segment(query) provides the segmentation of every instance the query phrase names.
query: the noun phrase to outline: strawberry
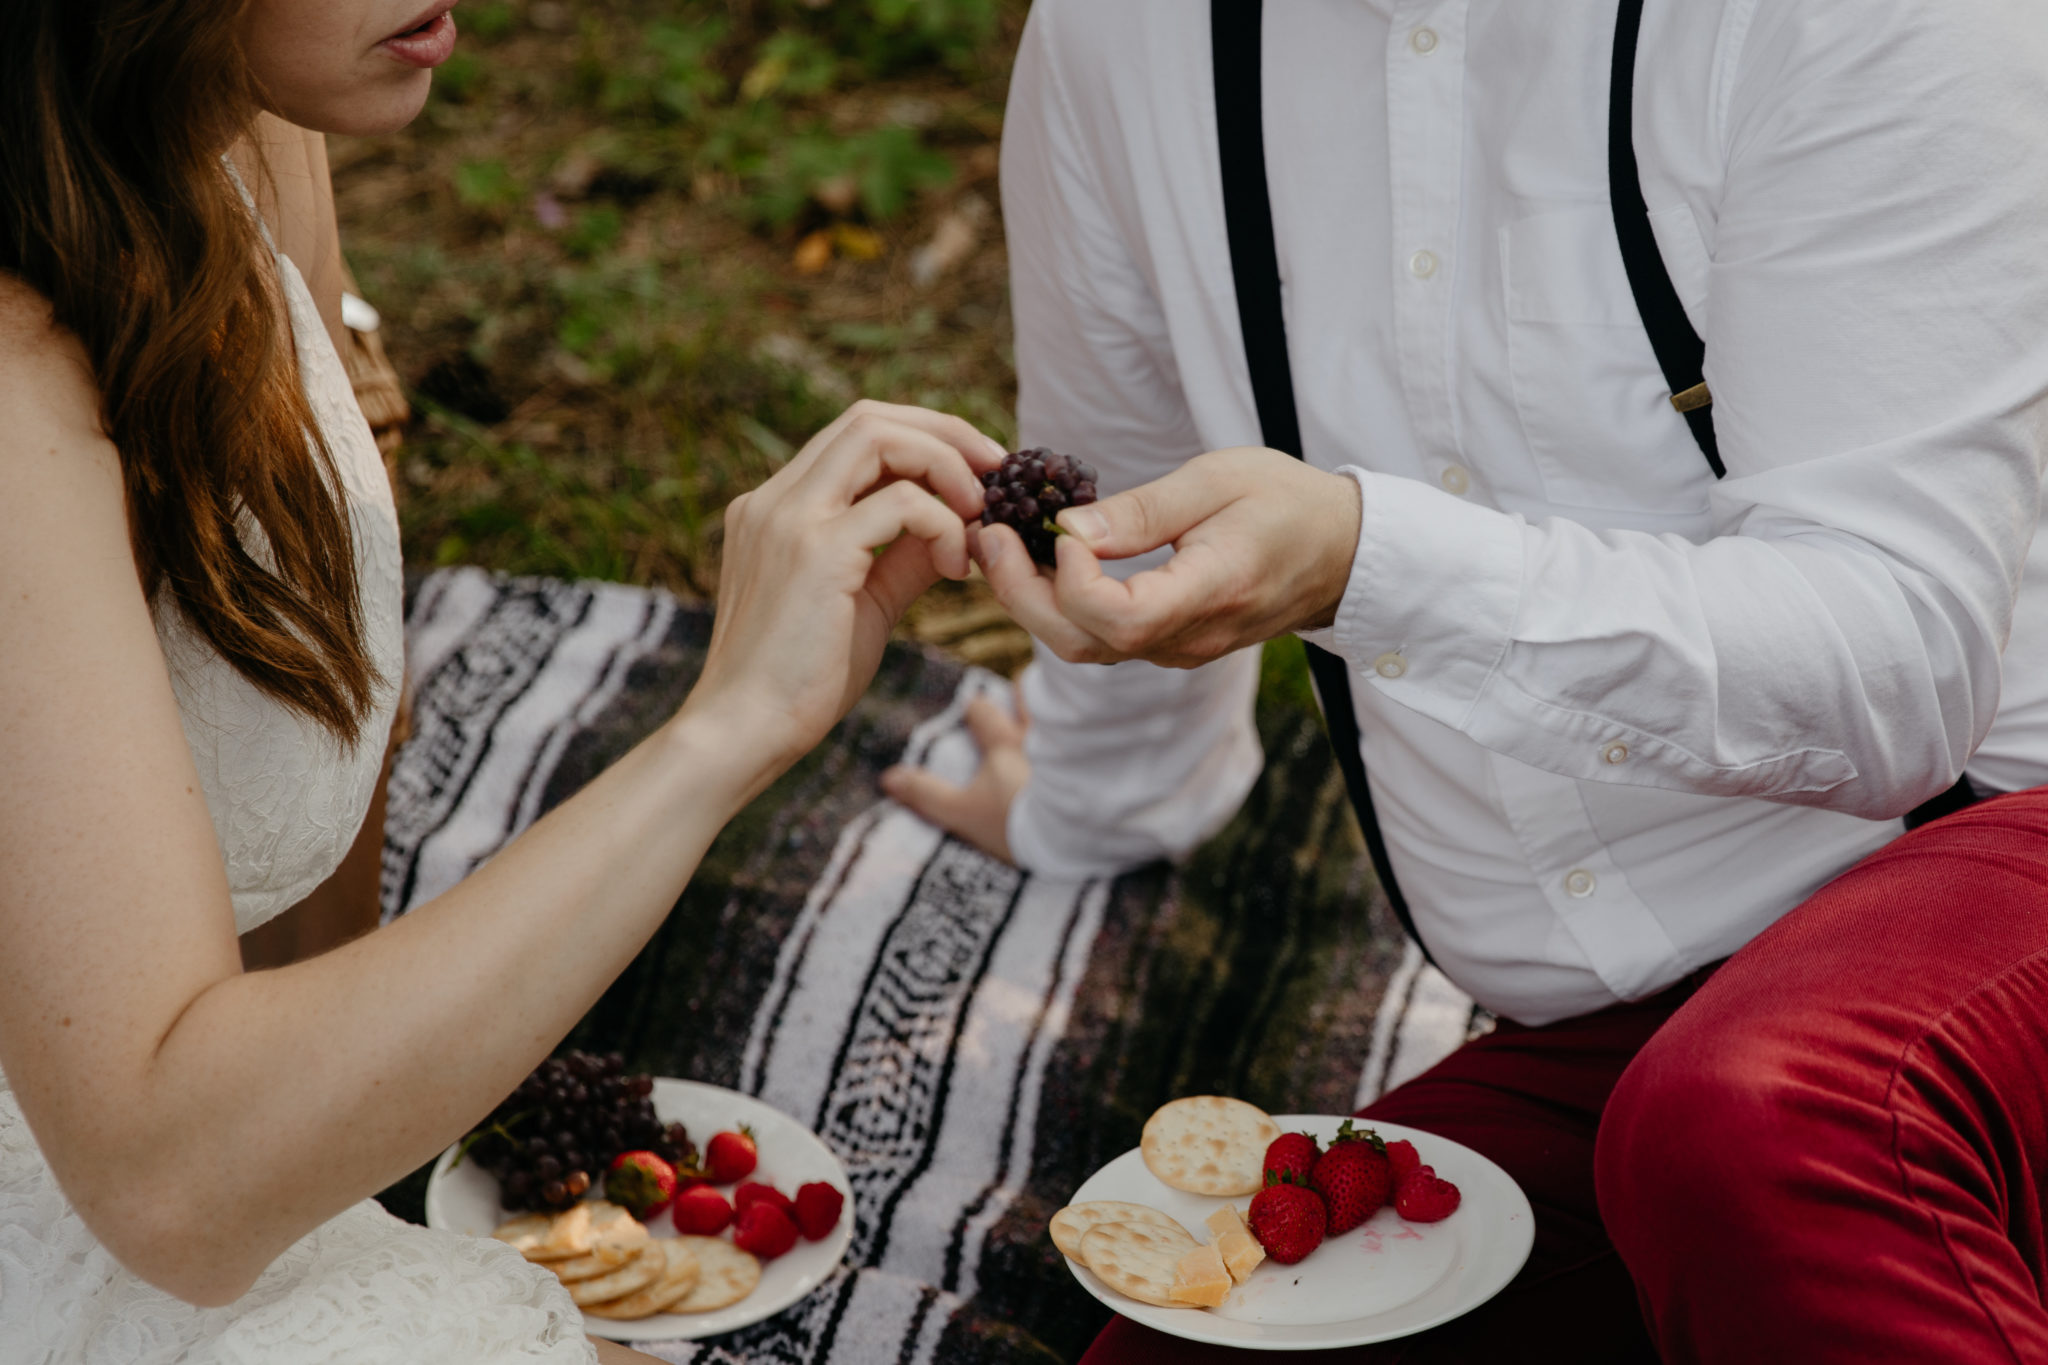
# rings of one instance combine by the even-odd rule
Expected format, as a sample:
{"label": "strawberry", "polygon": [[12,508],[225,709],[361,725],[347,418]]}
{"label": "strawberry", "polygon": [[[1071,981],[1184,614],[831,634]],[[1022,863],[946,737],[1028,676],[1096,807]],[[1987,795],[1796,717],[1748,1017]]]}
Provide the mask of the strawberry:
{"label": "strawberry", "polygon": [[706,1236],[715,1235],[727,1226],[734,1218],[734,1210],[731,1204],[711,1186],[700,1183],[675,1197],[672,1206],[672,1217],[679,1233]]}
{"label": "strawberry", "polygon": [[750,1129],[743,1126],[737,1132],[723,1131],[714,1135],[705,1146],[705,1166],[715,1184],[731,1184],[754,1172],[758,1162],[758,1151]]}
{"label": "strawberry", "polygon": [[1249,1229],[1273,1260],[1282,1264],[1296,1264],[1315,1249],[1324,1239],[1328,1215],[1322,1199],[1311,1188],[1269,1176],[1268,1184],[1250,1202],[1247,1219]]}
{"label": "strawberry", "polygon": [[789,1251],[797,1240],[797,1227],[781,1210],[772,1204],[758,1201],[740,1211],[732,1239],[737,1246],[763,1260],[771,1260]]}
{"label": "strawberry", "polygon": [[1439,1221],[1447,1217],[1457,1209],[1461,1201],[1461,1193],[1456,1185],[1437,1176],[1431,1166],[1421,1165],[1403,1179],[1395,1196],[1395,1207],[1400,1216],[1411,1222],[1425,1223]]}
{"label": "strawberry", "polygon": [[677,1174],[673,1166],[657,1154],[643,1149],[621,1152],[612,1163],[605,1182],[605,1194],[610,1201],[626,1208],[637,1218],[644,1220],[660,1212],[668,1206],[677,1189]]}
{"label": "strawberry", "polygon": [[1293,1183],[1304,1185],[1309,1184],[1310,1176],[1321,1150],[1315,1139],[1309,1134],[1298,1132],[1283,1134],[1272,1142],[1267,1149],[1263,1161],[1263,1175],[1269,1181],[1277,1174]]}
{"label": "strawberry", "polygon": [[1330,1235],[1338,1235],[1359,1226],[1385,1203],[1392,1188],[1392,1173],[1383,1140],[1370,1129],[1358,1130],[1348,1118],[1315,1165],[1311,1183],[1326,1201]]}
{"label": "strawberry", "polygon": [[1405,1176],[1420,1166],[1420,1158],[1413,1144],[1406,1140],[1396,1140],[1386,1143],[1386,1154],[1391,1168],[1396,1189]]}
{"label": "strawberry", "polygon": [[808,1182],[798,1189],[795,1200],[796,1221],[806,1240],[817,1241],[823,1239],[838,1225],[844,1203],[844,1196],[840,1190],[828,1182]]}
{"label": "strawberry", "polygon": [[739,1186],[734,1195],[733,1202],[736,1214],[743,1213],[751,1204],[765,1202],[776,1208],[792,1221],[796,1222],[797,1212],[795,1203],[771,1185],[758,1182],[747,1182]]}

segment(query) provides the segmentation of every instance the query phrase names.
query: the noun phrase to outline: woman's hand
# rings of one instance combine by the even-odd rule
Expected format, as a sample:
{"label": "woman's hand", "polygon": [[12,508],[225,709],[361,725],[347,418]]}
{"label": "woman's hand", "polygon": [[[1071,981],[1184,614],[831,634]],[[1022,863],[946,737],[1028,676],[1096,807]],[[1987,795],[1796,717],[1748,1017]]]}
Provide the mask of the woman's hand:
{"label": "woman's hand", "polygon": [[1001,463],[1003,448],[962,420],[922,409],[863,400],[818,434],[770,481],[729,504],[716,619],[707,663],[686,711],[719,715],[786,763],[816,745],[868,686],[897,618],[939,576],[960,579],[968,574],[967,519],[978,517],[984,501],[978,474]]}
{"label": "woman's hand", "polygon": [[[1056,573],[1040,574],[1014,531],[999,525],[978,530],[977,558],[1000,600],[1018,622],[1068,662],[1115,662],[1136,657],[1170,667],[1194,667],[1287,632],[1331,624],[1348,582],[1361,524],[1360,492],[1352,478],[1322,471],[1271,449],[1245,447],[1204,454],[1163,478],[1093,504],[1060,512]],[[1099,560],[1130,558],[1171,543],[1177,552],[1165,565],[1121,581],[1104,573]]]}

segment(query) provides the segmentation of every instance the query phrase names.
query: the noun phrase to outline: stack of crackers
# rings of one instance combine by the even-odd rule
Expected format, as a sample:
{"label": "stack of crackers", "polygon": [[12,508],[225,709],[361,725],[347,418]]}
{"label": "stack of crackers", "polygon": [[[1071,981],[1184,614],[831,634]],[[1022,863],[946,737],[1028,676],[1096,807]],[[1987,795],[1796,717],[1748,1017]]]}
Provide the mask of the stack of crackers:
{"label": "stack of crackers", "polygon": [[722,1238],[696,1236],[655,1237],[625,1209],[600,1199],[580,1203],[560,1215],[528,1214],[504,1224],[491,1234],[557,1275],[583,1313],[602,1319],[640,1319],[662,1312],[684,1314],[708,1312],[739,1302],[754,1290],[762,1276],[759,1259]]}
{"label": "stack of crackers", "polygon": [[[1221,1205],[1205,1220],[1212,1240],[1201,1243],[1173,1217],[1149,1206],[1119,1201],[1091,1201],[1062,1208],[1051,1220],[1049,1232],[1061,1253],[1085,1266],[1114,1291],[1141,1302],[1172,1308],[1218,1307],[1266,1256],[1234,1204]],[[1281,1131],[1269,1115],[1246,1102],[1219,1096],[1197,1096],[1171,1102],[1153,1113],[1142,1132],[1141,1151],[1147,1168],[1166,1185],[1195,1194],[1228,1198],[1255,1193],[1261,1187],[1265,1150]]]}

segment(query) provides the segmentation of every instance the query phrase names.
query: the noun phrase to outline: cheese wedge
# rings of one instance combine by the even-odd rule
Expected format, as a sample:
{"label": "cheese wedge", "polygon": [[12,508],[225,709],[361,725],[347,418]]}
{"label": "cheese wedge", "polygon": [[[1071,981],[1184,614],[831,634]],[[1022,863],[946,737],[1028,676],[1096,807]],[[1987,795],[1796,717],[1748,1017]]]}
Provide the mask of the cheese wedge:
{"label": "cheese wedge", "polygon": [[1216,1243],[1197,1246],[1177,1261],[1174,1281],[1169,1292],[1174,1301],[1202,1307],[1216,1307],[1223,1303],[1231,1290],[1233,1283]]}
{"label": "cheese wedge", "polygon": [[1234,1281],[1242,1284],[1265,1258],[1263,1247],[1250,1232],[1234,1205],[1225,1205],[1205,1221],[1225,1265]]}

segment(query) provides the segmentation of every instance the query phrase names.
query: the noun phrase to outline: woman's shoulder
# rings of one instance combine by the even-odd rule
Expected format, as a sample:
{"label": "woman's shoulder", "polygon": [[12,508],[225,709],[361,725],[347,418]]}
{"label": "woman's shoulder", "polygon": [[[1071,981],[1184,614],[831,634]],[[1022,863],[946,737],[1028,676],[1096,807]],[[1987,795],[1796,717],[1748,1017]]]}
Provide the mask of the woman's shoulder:
{"label": "woman's shoulder", "polygon": [[106,447],[106,438],[99,420],[100,400],[87,352],[76,335],[58,323],[48,298],[17,275],[0,269],[0,452],[27,450],[38,437],[45,441]]}

